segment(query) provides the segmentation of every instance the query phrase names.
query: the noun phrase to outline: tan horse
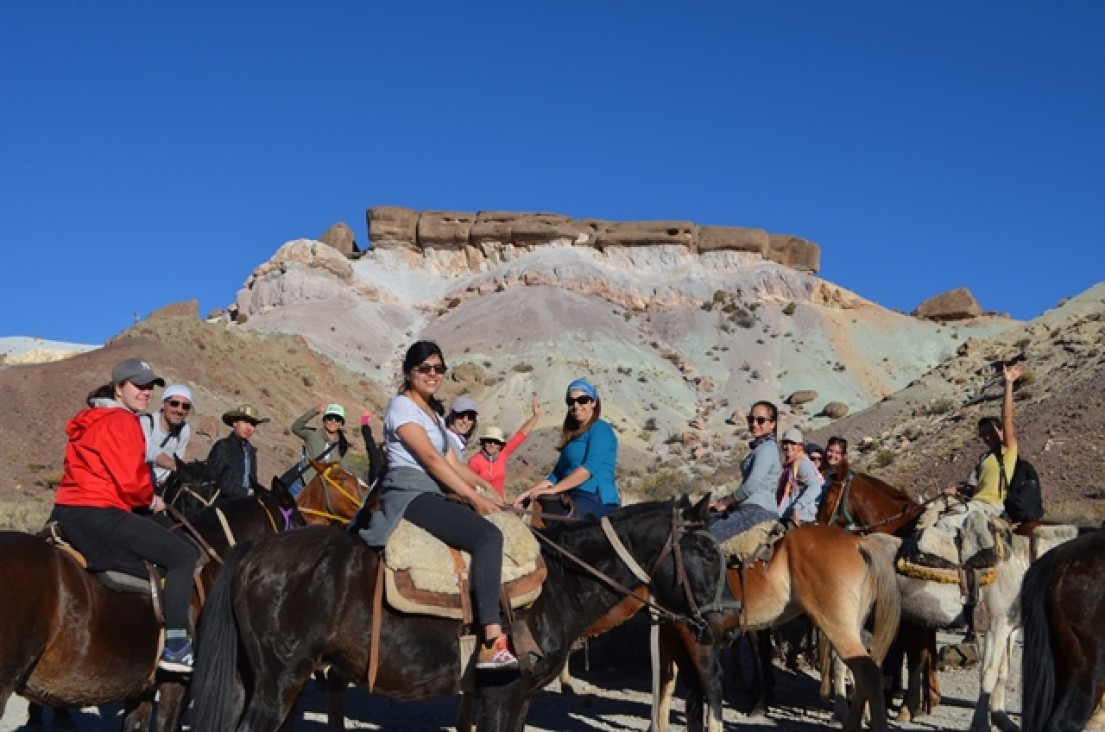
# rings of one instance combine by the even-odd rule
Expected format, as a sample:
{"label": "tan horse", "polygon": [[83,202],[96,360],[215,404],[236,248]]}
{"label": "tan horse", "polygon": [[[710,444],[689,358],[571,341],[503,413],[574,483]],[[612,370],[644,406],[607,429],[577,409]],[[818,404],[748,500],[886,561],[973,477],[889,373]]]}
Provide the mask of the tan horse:
{"label": "tan horse", "polygon": [[[887,730],[887,713],[881,690],[880,664],[897,631],[902,600],[893,564],[898,542],[881,534],[859,538],[834,526],[804,525],[786,534],[767,563],[759,562],[746,569],[729,568],[728,577],[731,594],[743,603],[741,613],[730,616],[743,632],[777,626],[804,613],[823,631],[856,679],[856,693],[843,729],[861,730],[865,702],[870,705],[872,730]],[[660,646],[660,685],[654,692],[654,718],[659,720],[654,732],[666,731],[676,673],[672,660],[673,648],[687,648],[686,639],[679,639],[673,627]],[[706,728],[713,732],[722,730],[720,697],[703,699]],[[875,614],[874,636],[870,653],[863,641],[864,622],[873,610]],[[688,710],[688,727],[700,728],[701,720],[692,719]],[[709,646],[700,646],[691,653],[713,653]],[[700,709],[700,700],[694,700],[693,708]]]}
{"label": "tan horse", "polygon": [[296,498],[299,511],[309,524],[326,524],[347,526],[360,508],[364,505],[369,493],[369,487],[342,466],[340,462],[324,463],[309,459],[310,464],[317,474]]}

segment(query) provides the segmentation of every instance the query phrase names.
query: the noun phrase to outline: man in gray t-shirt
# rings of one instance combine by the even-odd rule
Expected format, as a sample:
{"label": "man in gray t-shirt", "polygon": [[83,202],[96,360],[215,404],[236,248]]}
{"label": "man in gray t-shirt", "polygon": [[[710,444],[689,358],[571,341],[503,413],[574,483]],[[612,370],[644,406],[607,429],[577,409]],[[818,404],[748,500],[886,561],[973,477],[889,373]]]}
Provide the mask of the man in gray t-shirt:
{"label": "man in gray t-shirt", "polygon": [[175,470],[177,457],[183,460],[191,432],[190,426],[186,423],[186,417],[192,407],[192,395],[189,388],[181,384],[172,384],[163,391],[161,408],[155,415],[143,414],[139,419],[146,438],[147,451],[146,458],[153,474],[156,486],[161,486]]}

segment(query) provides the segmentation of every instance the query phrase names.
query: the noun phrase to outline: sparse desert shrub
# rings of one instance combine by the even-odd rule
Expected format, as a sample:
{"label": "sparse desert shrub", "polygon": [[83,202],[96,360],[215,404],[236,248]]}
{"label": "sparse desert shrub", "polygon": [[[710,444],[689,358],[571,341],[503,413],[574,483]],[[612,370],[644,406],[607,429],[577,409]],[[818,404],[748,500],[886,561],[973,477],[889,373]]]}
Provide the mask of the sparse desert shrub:
{"label": "sparse desert shrub", "polygon": [[655,431],[659,429],[658,424],[658,420],[654,417],[649,417],[644,424],[643,429],[647,431]]}
{"label": "sparse desert shrub", "polygon": [[885,448],[881,448],[873,457],[871,461],[872,468],[884,468],[892,464],[895,458],[895,454],[892,450]]}
{"label": "sparse desert shrub", "polygon": [[515,364],[512,368],[513,371],[519,373],[528,373],[533,371],[533,366],[527,363],[518,363],[520,364]]}
{"label": "sparse desert shrub", "polygon": [[955,401],[949,397],[944,397],[935,400],[924,406],[921,410],[922,414],[932,416],[944,414],[950,411],[955,405]]}
{"label": "sparse desert shrub", "polygon": [[792,316],[796,310],[797,306],[795,302],[790,302],[783,308],[782,313],[787,316]]}
{"label": "sparse desert shrub", "polygon": [[687,493],[694,493],[696,488],[693,481],[681,472],[671,468],[663,467],[641,478],[637,483],[634,490],[645,500],[656,500],[674,497]]}
{"label": "sparse desert shrub", "polygon": [[1027,347],[1031,344],[1031,339],[1027,337],[1020,339],[1014,343],[1014,347],[1019,349],[1023,349]]}

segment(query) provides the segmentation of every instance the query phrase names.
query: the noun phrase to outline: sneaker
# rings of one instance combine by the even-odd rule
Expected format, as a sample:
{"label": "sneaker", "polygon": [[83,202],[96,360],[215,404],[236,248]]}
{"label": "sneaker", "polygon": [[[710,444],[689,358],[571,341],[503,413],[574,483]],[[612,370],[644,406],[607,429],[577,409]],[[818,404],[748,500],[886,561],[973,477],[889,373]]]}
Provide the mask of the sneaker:
{"label": "sneaker", "polygon": [[477,670],[502,670],[518,668],[518,661],[509,648],[509,637],[505,634],[497,636],[490,646],[481,643],[478,654],[476,664]]}
{"label": "sneaker", "polygon": [[180,648],[175,650],[167,644],[158,663],[158,667],[163,670],[180,673],[191,673],[193,669],[193,647],[190,640],[185,640],[183,644]]}

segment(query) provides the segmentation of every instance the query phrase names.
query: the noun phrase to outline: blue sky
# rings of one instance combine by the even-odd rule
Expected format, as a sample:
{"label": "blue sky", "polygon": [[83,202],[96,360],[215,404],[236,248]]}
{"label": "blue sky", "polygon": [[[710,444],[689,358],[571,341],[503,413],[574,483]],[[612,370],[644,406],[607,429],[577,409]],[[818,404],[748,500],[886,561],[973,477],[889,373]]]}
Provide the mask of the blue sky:
{"label": "blue sky", "polygon": [[1105,2],[727,2],[667,3],[589,0],[486,2],[0,2],[0,234],[4,286],[0,290],[0,334],[100,343],[163,304],[196,298],[202,314],[229,303],[252,270],[293,237],[315,237],[342,219],[366,245],[365,208],[387,204],[423,209],[544,211],[617,220],[676,219],[797,234],[822,246],[822,276],[881,304],[909,312],[925,298],[956,286],[968,286],[984,307],[1027,320],[1105,277],[1099,253],[1105,217]]}

